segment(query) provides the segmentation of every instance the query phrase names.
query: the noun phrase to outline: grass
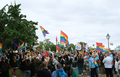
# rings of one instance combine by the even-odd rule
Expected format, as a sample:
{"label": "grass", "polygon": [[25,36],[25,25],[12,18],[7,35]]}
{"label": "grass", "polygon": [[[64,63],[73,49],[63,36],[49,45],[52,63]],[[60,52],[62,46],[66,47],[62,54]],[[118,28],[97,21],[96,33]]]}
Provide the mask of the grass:
{"label": "grass", "polygon": [[[21,70],[17,69],[16,76],[19,77],[20,77],[20,71]],[[11,68],[9,71],[9,76],[12,77],[12,73],[13,69]],[[86,75],[86,72],[83,72],[83,76],[78,76],[81,77],[87,77],[89,75]],[[106,77],[106,74],[101,74],[97,77]],[[114,74],[113,77],[117,77],[117,74]],[[102,73],[102,68],[100,68],[100,73]]]}

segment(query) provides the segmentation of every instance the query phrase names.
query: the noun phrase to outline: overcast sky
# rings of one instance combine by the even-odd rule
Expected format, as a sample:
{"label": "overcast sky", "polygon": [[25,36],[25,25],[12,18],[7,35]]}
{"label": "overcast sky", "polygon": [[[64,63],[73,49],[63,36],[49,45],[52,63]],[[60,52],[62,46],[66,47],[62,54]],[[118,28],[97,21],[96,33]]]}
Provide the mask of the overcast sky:
{"label": "overcast sky", "polygon": [[[51,41],[55,44],[56,40],[55,39],[57,35],[59,41],[60,39],[60,29],[68,35],[69,42],[72,43],[76,44],[78,42],[85,42],[90,46],[91,46],[97,42],[101,42],[102,43],[107,47],[107,41],[106,37],[107,33],[109,33],[111,37],[110,40],[110,42],[112,42],[114,46],[120,45],[120,0],[16,0],[17,5],[18,4],[21,3],[21,13],[25,15],[27,15],[27,19],[30,20],[32,20],[38,22],[37,28],[39,29],[36,32],[37,36],[39,37],[38,41],[43,41],[44,39],[44,37],[41,31],[40,26],[43,26],[47,31],[48,29],[49,34],[47,34],[45,38],[50,40]],[[2,0],[0,3],[0,10],[5,4],[9,4],[14,3],[15,0]]]}

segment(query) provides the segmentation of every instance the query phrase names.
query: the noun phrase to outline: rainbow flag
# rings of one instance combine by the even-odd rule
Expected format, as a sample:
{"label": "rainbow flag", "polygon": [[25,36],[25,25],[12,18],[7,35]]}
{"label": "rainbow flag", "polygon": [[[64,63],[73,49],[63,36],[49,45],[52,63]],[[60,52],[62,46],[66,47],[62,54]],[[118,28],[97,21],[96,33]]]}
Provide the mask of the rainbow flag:
{"label": "rainbow flag", "polygon": [[27,49],[26,46],[27,48],[27,43],[25,43],[25,50],[27,50]]}
{"label": "rainbow flag", "polygon": [[34,45],[34,48],[36,48],[41,45]]}
{"label": "rainbow flag", "polygon": [[98,66],[98,65],[96,61],[94,59],[94,63],[97,68]]}
{"label": "rainbow flag", "polygon": [[59,50],[59,46],[57,36],[56,38],[56,53],[58,56],[59,52],[58,53]]}
{"label": "rainbow flag", "polygon": [[95,52],[93,52],[92,55],[93,58],[95,58]]}
{"label": "rainbow flag", "polygon": [[41,26],[40,27],[42,32],[45,38],[46,34],[48,34],[50,33]]}
{"label": "rainbow flag", "polygon": [[120,45],[118,45],[118,48],[120,48]]}
{"label": "rainbow flag", "polygon": [[39,45],[34,45],[32,48],[34,52],[38,46],[41,46]]}
{"label": "rainbow flag", "polygon": [[96,47],[97,45],[96,49],[101,51],[104,52],[104,48],[105,46],[101,44],[103,43],[97,43],[96,41]]}
{"label": "rainbow flag", "polygon": [[23,49],[24,45],[24,41],[19,47],[18,45],[18,49]]}
{"label": "rainbow flag", "polygon": [[67,45],[68,48],[70,45],[68,40]]}
{"label": "rainbow flag", "polygon": [[60,43],[59,46],[62,47],[64,46],[64,43]]}
{"label": "rainbow flag", "polygon": [[53,64],[56,60],[58,62],[53,56]]}
{"label": "rainbow flag", "polygon": [[0,43],[0,54],[2,51],[2,43]]}
{"label": "rainbow flag", "polygon": [[82,57],[84,57],[84,55],[83,51],[81,51]]}
{"label": "rainbow flag", "polygon": [[87,55],[86,60],[86,69],[89,69],[89,57]]}
{"label": "rainbow flag", "polygon": [[113,43],[111,43],[109,44],[113,46]]}
{"label": "rainbow flag", "polygon": [[33,45],[32,48],[34,52],[36,50],[36,47],[35,49]]}
{"label": "rainbow flag", "polygon": [[49,56],[48,52],[45,51],[45,57],[48,57]]}
{"label": "rainbow flag", "polygon": [[42,50],[45,50],[45,46],[43,44],[42,46]]}
{"label": "rainbow flag", "polygon": [[108,54],[109,50],[109,49],[104,48],[104,52],[107,52]]}
{"label": "rainbow flag", "polygon": [[68,41],[68,36],[62,31],[61,30],[60,41],[60,46],[65,45],[63,44],[67,45]]}

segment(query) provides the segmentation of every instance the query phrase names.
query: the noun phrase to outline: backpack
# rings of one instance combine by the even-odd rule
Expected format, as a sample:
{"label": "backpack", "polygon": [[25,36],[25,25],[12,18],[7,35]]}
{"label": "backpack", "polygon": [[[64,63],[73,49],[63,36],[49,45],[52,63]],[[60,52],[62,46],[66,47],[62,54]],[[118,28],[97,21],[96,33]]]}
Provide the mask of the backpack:
{"label": "backpack", "polygon": [[68,77],[68,76],[63,70],[63,73],[60,73],[58,70],[59,76],[60,77]]}
{"label": "backpack", "polygon": [[73,68],[69,65],[68,69],[69,68],[70,69],[66,70],[66,73],[72,75],[73,71]]}
{"label": "backpack", "polygon": [[101,62],[99,58],[97,62],[97,63],[99,67],[101,66]]}

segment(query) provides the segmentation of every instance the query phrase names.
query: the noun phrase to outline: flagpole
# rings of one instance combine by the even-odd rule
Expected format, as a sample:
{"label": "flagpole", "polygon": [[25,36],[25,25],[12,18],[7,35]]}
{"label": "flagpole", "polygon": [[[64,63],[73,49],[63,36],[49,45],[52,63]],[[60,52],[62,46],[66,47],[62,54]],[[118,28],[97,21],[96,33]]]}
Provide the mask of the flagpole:
{"label": "flagpole", "polygon": [[[44,38],[46,42],[46,38],[44,36]],[[47,46],[49,50],[49,46],[47,44]]]}

